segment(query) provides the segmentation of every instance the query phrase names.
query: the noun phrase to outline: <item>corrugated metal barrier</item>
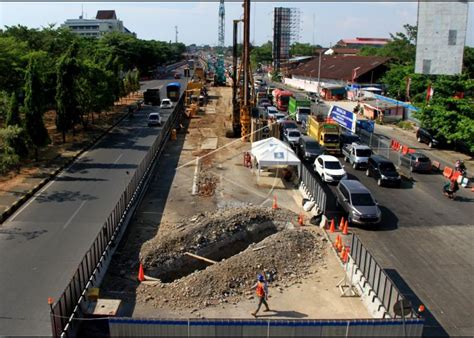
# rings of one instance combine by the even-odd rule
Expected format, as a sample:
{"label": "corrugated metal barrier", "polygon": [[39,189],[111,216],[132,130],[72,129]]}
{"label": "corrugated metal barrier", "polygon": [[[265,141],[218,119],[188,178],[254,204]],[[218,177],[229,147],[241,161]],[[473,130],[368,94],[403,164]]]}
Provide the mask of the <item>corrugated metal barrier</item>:
{"label": "corrugated metal barrier", "polygon": [[144,337],[148,336],[163,337],[170,337],[174,336],[187,337],[203,336],[208,337],[325,337],[382,337],[386,336],[397,337],[421,337],[423,326],[423,321],[419,319],[406,319],[404,324],[401,319],[393,320],[377,319],[357,320],[353,319],[345,320],[269,320],[210,319],[170,319],[162,320],[127,318],[109,318],[110,337]]}
{"label": "corrugated metal barrier", "polygon": [[301,165],[301,182],[306,191],[309,196],[318,206],[322,213],[325,213],[327,196],[322,187],[317,180],[306,166]]}

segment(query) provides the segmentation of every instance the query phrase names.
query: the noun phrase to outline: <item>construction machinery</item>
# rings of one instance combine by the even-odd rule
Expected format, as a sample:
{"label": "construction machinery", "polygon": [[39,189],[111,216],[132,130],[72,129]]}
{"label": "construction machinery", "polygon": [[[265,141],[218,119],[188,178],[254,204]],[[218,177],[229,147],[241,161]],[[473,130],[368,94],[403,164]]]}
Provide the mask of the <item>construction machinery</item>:
{"label": "construction machinery", "polygon": [[225,34],[225,13],[224,0],[220,0],[219,9],[219,19],[218,36],[218,40],[217,61],[215,67],[215,73],[214,84],[217,86],[225,86],[226,84],[225,68],[224,61],[224,56]]}

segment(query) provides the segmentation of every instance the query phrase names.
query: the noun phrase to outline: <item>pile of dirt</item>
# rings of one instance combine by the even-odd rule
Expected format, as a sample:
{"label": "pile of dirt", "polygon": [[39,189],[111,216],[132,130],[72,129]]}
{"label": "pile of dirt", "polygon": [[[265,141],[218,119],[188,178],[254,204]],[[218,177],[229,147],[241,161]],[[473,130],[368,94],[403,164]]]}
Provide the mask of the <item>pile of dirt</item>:
{"label": "pile of dirt", "polygon": [[199,179],[198,192],[200,196],[204,196],[208,197],[214,195],[215,190],[217,186],[217,184],[219,180],[217,176],[210,171],[202,171],[200,174]]}
{"label": "pile of dirt", "polygon": [[[264,273],[270,281],[270,288],[282,290],[298,282],[304,277],[317,271],[324,263],[325,240],[318,229],[295,228],[290,221],[296,218],[295,214],[286,210],[274,210],[258,207],[227,209],[211,214],[202,214],[194,217],[189,221],[177,224],[178,231],[174,231],[164,236],[159,236],[145,244],[141,254],[147,275],[159,278],[162,280],[151,284],[141,284],[137,290],[137,302],[149,302],[156,307],[167,307],[173,310],[184,310],[197,309],[222,303],[236,303],[245,298],[252,298],[255,294],[248,289],[255,283],[257,273]],[[185,251],[215,260],[216,264],[210,264],[186,255]]]}

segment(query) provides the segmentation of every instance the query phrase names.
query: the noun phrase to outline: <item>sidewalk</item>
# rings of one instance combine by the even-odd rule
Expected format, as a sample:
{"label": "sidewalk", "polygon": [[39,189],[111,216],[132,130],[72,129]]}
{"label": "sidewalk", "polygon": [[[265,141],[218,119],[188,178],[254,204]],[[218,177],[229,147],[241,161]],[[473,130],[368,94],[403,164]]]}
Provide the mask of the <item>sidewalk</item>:
{"label": "sidewalk", "polygon": [[76,134],[78,141],[70,142],[70,135],[67,144],[54,144],[49,146],[40,153],[40,158],[44,158],[38,162],[31,161],[23,165],[18,173],[10,173],[8,177],[3,177],[0,181],[0,225],[24,203],[61,171],[70,164],[84,151],[94,144],[114,126],[126,117],[126,108],[127,104],[136,100],[136,96],[130,99],[126,99],[125,103],[116,106],[116,111],[109,112],[108,120],[100,122],[88,128],[95,128],[86,133],[78,132]]}

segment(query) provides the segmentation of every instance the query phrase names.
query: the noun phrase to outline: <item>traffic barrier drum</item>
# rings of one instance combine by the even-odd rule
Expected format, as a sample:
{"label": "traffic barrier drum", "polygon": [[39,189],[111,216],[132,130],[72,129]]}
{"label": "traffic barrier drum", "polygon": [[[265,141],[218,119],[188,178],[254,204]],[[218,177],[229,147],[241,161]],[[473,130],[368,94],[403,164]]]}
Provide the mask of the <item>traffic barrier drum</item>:
{"label": "traffic barrier drum", "polygon": [[446,167],[445,168],[443,171],[443,176],[449,179],[453,175],[453,171],[454,171],[452,168]]}

